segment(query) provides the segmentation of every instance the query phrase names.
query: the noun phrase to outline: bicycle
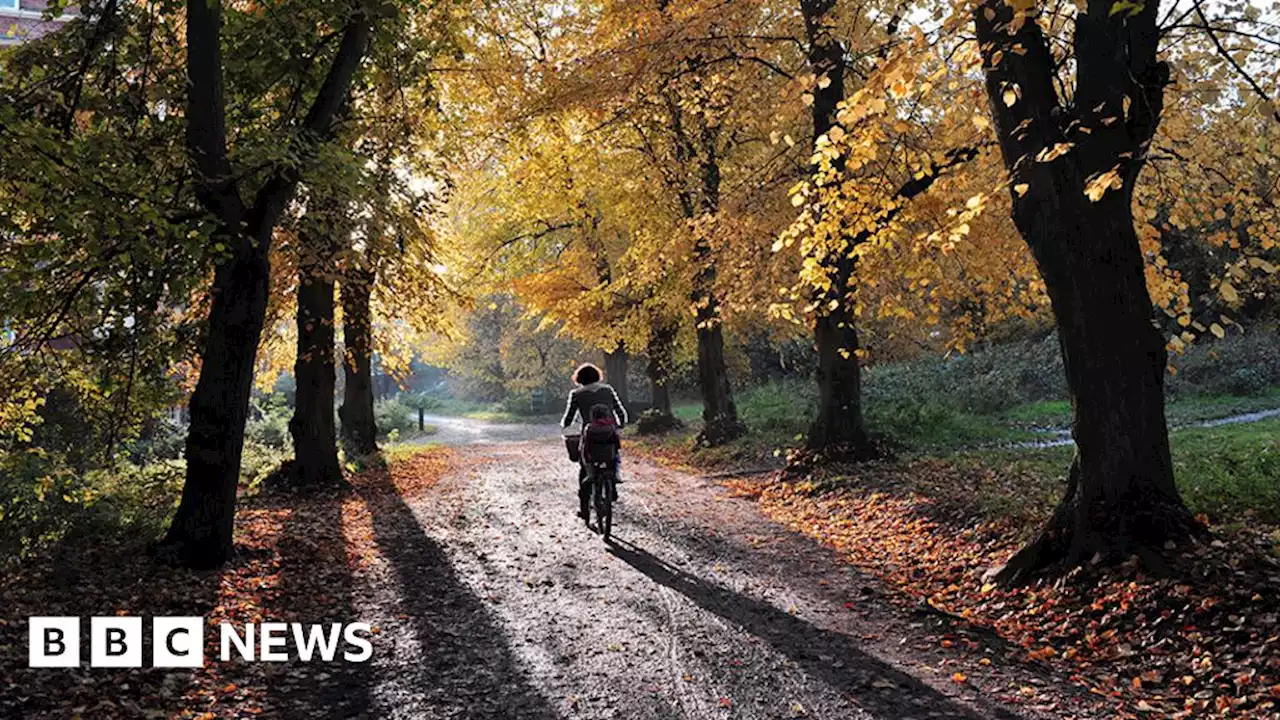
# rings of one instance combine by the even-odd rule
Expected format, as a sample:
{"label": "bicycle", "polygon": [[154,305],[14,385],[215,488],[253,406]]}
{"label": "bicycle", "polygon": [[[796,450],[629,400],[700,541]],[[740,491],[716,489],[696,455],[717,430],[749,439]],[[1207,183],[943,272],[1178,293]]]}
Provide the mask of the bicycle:
{"label": "bicycle", "polygon": [[[616,477],[616,467],[613,460],[593,461],[587,463],[588,480],[591,484],[591,506],[595,509],[597,520],[597,530],[605,540],[609,540],[611,536],[612,522],[612,503],[617,500]],[[589,516],[586,523],[590,526]]]}
{"label": "bicycle", "polygon": [[567,453],[571,461],[579,464],[585,471],[586,482],[591,484],[588,506],[583,520],[591,529],[590,512],[594,508],[597,520],[596,530],[606,540],[610,540],[612,525],[612,505],[617,498],[616,454],[611,446],[604,457],[588,458],[582,452],[583,448],[580,434],[566,429],[563,435]]}

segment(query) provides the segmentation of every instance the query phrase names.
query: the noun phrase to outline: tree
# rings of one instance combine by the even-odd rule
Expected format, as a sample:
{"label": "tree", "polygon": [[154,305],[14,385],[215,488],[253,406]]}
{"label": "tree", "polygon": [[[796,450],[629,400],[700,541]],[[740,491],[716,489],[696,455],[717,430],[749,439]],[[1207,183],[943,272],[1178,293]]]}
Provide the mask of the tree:
{"label": "tree", "polygon": [[374,413],[374,394],[372,373],[373,319],[370,303],[377,272],[369,265],[368,258],[359,254],[352,254],[343,272],[341,284],[341,297],[343,313],[344,377],[343,401],[339,410],[342,440],[349,455],[360,457],[377,454],[377,431]]}
{"label": "tree", "polygon": [[319,206],[302,220],[298,241],[296,312],[297,350],[294,371],[297,388],[295,409],[289,427],[293,440],[295,459],[290,469],[291,481],[299,487],[313,489],[341,483],[343,479],[338,458],[334,414],[335,368],[335,320],[334,306],[338,259],[343,242],[340,236],[349,224],[343,221],[340,204],[320,201]]}
{"label": "tree", "polygon": [[[181,65],[164,49],[178,45],[182,27],[164,8],[108,1],[83,4],[78,18],[41,39],[5,49],[0,56],[0,119],[7,157],[0,174],[0,320],[5,330],[0,352],[0,433],[27,439],[44,414],[44,396],[76,405],[71,416],[87,425],[72,438],[77,467],[112,465],[123,442],[135,436],[157,411],[178,399],[173,374],[183,368],[195,324],[186,299],[202,287],[207,253],[191,230],[193,217],[180,121],[163,109],[179,102],[184,90]],[[120,67],[145,67],[146,73],[121,73]],[[52,422],[43,431],[47,437],[56,432]]]}
{"label": "tree", "polygon": [[1134,226],[1134,188],[1162,115],[1170,66],[1159,57],[1158,2],[1126,7],[1108,0],[1092,0],[1076,17],[1073,45],[1075,76],[1069,102],[1058,93],[1055,58],[1039,22],[1036,5],[989,0],[977,6],[973,16],[984,62],[987,94],[1003,158],[1011,177],[1012,217],[1040,267],[1057,322],[1074,417],[1072,428],[1077,450],[1070,469],[1066,494],[1039,536],[1018,553],[998,572],[1001,579],[1014,580],[1058,563],[1077,565],[1093,558],[1156,557],[1166,543],[1181,543],[1198,528],[1174,484],[1164,409],[1165,342],[1153,320],[1140,241]]}
{"label": "tree", "polygon": [[[279,164],[261,182],[249,203],[241,195],[242,178],[233,165],[228,149],[226,100],[224,96],[221,3],[190,0],[187,5],[187,143],[194,166],[198,199],[214,222],[213,240],[228,254],[216,266],[202,352],[199,378],[189,404],[191,420],[186,447],[186,476],[180,504],[159,549],[165,556],[194,567],[214,567],[226,561],[233,553],[232,534],[240,463],[256,353],[265,319],[270,271],[269,254],[273,233],[301,177],[302,165],[297,162]],[[377,7],[361,4],[342,18],[340,39],[305,117],[295,127],[294,148],[305,157],[331,134],[333,120],[346,99],[349,86],[368,47]]]}
{"label": "tree", "polygon": [[[861,358],[851,296],[855,261],[851,248],[844,248],[822,258],[830,285],[817,293],[813,329],[817,360],[818,401],[814,420],[807,439],[808,448],[831,454],[849,454],[859,457],[875,454],[865,427],[861,399]],[[814,149],[837,125],[837,113],[845,98],[845,50],[842,43],[833,36],[829,16],[836,0],[801,0],[810,71],[816,79],[811,107]],[[837,175],[845,172],[844,161],[842,157],[833,161]]]}

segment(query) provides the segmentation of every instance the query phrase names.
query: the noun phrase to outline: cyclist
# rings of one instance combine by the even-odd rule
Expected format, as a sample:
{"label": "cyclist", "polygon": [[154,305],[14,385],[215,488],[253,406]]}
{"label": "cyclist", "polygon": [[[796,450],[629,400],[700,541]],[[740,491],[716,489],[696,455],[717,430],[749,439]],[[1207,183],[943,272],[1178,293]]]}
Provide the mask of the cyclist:
{"label": "cyclist", "polygon": [[[577,368],[573,376],[573,380],[577,387],[570,391],[564,416],[561,423],[563,428],[567,428],[574,422],[575,416],[581,419],[580,430],[584,432],[591,419],[591,408],[596,405],[603,405],[612,410],[618,428],[625,427],[627,420],[627,414],[614,388],[603,382],[602,374],[598,367],[590,363],[586,363]],[[590,484],[587,480],[587,469],[585,464],[580,463],[578,482],[579,518],[586,520],[588,516],[588,506],[590,499]]]}

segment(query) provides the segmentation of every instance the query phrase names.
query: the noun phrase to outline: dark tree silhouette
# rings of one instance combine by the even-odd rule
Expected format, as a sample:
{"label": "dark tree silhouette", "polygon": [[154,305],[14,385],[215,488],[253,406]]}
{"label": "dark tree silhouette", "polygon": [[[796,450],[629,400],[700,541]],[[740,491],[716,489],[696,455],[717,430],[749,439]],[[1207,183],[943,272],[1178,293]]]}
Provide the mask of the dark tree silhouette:
{"label": "dark tree silhouette", "polygon": [[[1162,113],[1164,88],[1169,82],[1169,68],[1158,56],[1157,1],[1124,11],[1108,1],[1092,2],[1077,17],[1073,42],[1075,77],[1070,100],[1059,97],[1053,53],[1032,11],[1016,11],[1000,0],[989,0],[975,8],[974,19],[986,70],[986,88],[1003,157],[1011,176],[1013,219],[1039,266],[1055,313],[1074,418],[1072,431],[1078,450],[1070,468],[1067,493],[1039,536],[1011,559],[996,576],[1010,582],[1054,566],[1139,555],[1155,562],[1165,543],[1185,540],[1197,527],[1174,485],[1164,407],[1165,342],[1154,320],[1132,208],[1134,186]],[[1119,186],[1098,194],[1098,181],[1112,180]]]}

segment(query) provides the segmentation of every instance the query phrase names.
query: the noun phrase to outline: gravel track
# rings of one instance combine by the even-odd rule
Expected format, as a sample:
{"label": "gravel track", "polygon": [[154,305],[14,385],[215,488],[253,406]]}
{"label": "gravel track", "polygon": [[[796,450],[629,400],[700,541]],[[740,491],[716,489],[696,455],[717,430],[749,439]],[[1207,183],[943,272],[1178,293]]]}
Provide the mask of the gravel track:
{"label": "gravel track", "polygon": [[[831,551],[762,517],[752,502],[731,497],[712,482],[627,458],[615,518],[615,543],[607,544],[576,518],[575,471],[552,433],[527,428],[518,436],[507,426],[479,424],[462,432],[456,470],[427,494],[370,507],[379,545],[387,557],[358,574],[358,616],[382,624],[368,708],[375,717],[436,718],[892,718],[1038,718],[1109,717],[1094,702],[1042,668],[1007,660],[999,639],[978,633],[944,651],[939,640],[944,633],[959,632],[947,617],[892,605],[878,582],[859,573]],[[504,428],[498,442],[489,442],[486,427]],[[508,437],[551,437],[513,442]]]}

